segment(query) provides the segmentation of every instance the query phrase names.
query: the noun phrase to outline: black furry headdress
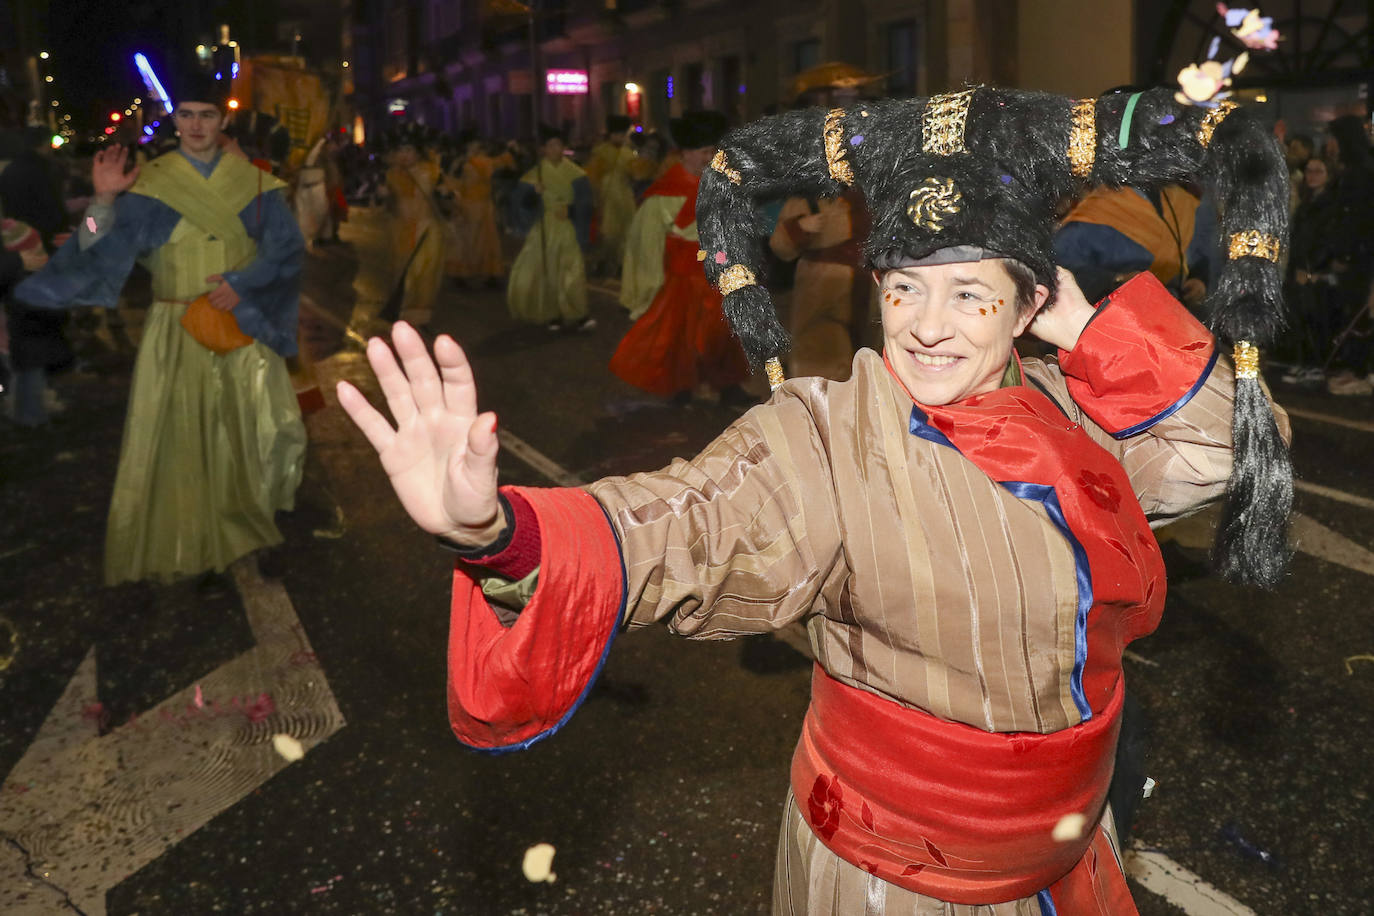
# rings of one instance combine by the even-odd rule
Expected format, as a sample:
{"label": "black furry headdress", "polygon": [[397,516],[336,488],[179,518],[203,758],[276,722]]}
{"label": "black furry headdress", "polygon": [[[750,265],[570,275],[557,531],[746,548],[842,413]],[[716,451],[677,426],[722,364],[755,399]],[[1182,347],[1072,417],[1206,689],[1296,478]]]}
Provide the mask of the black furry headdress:
{"label": "black furry headdress", "polygon": [[792,196],[836,196],[853,187],[864,193],[872,217],[872,230],[864,248],[867,261],[880,269],[921,259],[941,249],[970,244],[1024,262],[1053,295],[1057,288],[1051,241],[1058,205],[1076,191],[1093,184],[1149,190],[1197,178],[1211,191],[1221,215],[1222,248],[1229,254],[1206,301],[1212,331],[1240,354],[1233,423],[1235,459],[1214,557],[1221,573],[1236,581],[1272,586],[1282,577],[1289,554],[1286,537],[1292,489],[1290,460],[1253,367],[1253,350],[1240,344],[1267,346],[1284,324],[1278,253],[1287,242],[1289,185],[1282,151],[1263,124],[1230,102],[1211,109],[1180,105],[1166,88],[1079,101],[1043,93],[976,87],[934,98],[862,102],[849,109],[795,111],[758,121],[728,133],[701,184],[696,212],[707,277],[725,293],[724,310],[751,360],[761,366],[783,354],[789,342],[760,279],[764,263],[758,202]]}

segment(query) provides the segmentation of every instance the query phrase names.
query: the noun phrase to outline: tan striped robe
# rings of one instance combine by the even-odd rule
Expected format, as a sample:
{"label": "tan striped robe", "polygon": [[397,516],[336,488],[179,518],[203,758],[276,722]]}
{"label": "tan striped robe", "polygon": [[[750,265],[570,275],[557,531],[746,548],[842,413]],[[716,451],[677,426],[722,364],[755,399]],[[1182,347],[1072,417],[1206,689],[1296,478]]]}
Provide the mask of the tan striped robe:
{"label": "tan striped robe", "polygon": [[[1040,503],[1020,500],[956,451],[909,434],[910,399],[875,352],[860,350],[846,383],[813,378],[788,381],[767,404],[751,410],[699,455],[658,472],[604,479],[588,488],[609,514],[625,558],[628,583],[626,621],[631,627],[663,622],[675,633],[693,638],[723,638],[766,632],[804,620],[817,659],[832,677],[885,698],[988,731],[1056,732],[1081,721],[1069,689],[1074,662],[1077,592],[1073,552]],[[1190,402],[1145,432],[1120,442],[1095,425],[1072,401],[1057,364],[1026,359],[1022,368],[1122,464],[1149,519],[1158,523],[1192,512],[1223,493],[1231,465],[1232,367],[1223,357]],[[943,904],[873,879],[821,846],[790,799],[780,854],[778,913],[1039,913],[1035,899],[979,908]],[[885,908],[872,909],[880,890]]]}

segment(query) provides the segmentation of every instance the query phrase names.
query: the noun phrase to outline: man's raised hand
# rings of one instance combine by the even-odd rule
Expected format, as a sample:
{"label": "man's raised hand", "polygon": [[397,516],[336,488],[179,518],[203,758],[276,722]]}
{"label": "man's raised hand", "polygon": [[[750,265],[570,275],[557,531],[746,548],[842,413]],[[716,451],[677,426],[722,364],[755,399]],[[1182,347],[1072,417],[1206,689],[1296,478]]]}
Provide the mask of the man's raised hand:
{"label": "man's raised hand", "polygon": [[95,153],[92,169],[92,182],[96,199],[104,203],[109,203],[120,193],[131,188],[139,176],[140,168],[136,166],[126,174],[125,169],[128,158],[128,151],[122,144]]}
{"label": "man's raised hand", "polygon": [[496,417],[492,412],[477,414],[473,371],[460,346],[446,334],[436,339],[433,360],[419,334],[405,322],[397,322],[391,335],[396,354],[379,337],[368,341],[367,355],[396,424],[395,428],[352,384],[340,381],[336,390],[341,404],[375,449],[405,510],[423,530],[467,546],[483,546],[497,539],[505,525],[498,499]]}

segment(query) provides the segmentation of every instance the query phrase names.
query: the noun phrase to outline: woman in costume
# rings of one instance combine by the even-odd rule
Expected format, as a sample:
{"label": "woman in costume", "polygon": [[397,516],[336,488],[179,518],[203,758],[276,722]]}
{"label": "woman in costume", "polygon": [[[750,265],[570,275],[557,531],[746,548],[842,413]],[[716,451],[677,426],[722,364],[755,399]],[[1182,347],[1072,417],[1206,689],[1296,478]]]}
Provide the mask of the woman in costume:
{"label": "woman in costume", "polygon": [[716,145],[726,130],[726,118],[716,111],[689,112],[672,122],[673,137],[681,149],[681,159],[650,187],[631,227],[622,276],[621,301],[637,319],[623,338],[608,366],[622,380],[664,398],[688,398],[699,388],[742,395],[738,385],[749,375],[748,363],[721,310],[721,294],[706,281],[698,259],[697,197],[702,175],[716,153]]}
{"label": "woman in costume", "polygon": [[[1167,583],[1151,527],[1227,494],[1215,559],[1229,578],[1273,586],[1283,574],[1292,489],[1282,413],[1271,405],[1258,380],[1256,348],[1281,326],[1278,265],[1287,219],[1284,159],[1263,125],[1227,103],[1211,111],[1179,106],[1166,89],[1076,101],[1037,93],[979,88],[949,95],[784,114],[727,135],[697,202],[706,270],[750,355],[777,377],[786,339],[762,285],[758,200],[860,190],[874,218],[864,255],[879,281],[885,352],[859,351],[849,381],[778,379],[771,401],[746,413],[694,460],[577,489],[497,488],[495,416],[477,412],[471,368],[452,338],[436,341],[437,369],[418,336],[402,324],[392,336],[405,370],[381,340],[367,350],[398,428],[342,383],[339,399],[375,447],[402,503],[420,526],[457,550],[449,652],[450,723],[461,741],[487,750],[520,750],[556,731],[584,698],[619,630],[659,623],[689,638],[726,638],[806,622],[817,661],[810,704],[792,767],[774,882],[774,913],[1133,914],[1106,802],[1123,693],[1122,650],[1158,624]],[[1157,185],[1199,174],[1219,200],[1228,259],[1211,291],[1209,332],[1149,272],[1137,275],[1093,308],[1051,257],[1054,207],[1081,183]],[[1057,360],[1018,359],[1011,342],[1025,330],[1058,348]],[[507,586],[499,602],[482,587]]]}
{"label": "woman in costume", "polygon": [[591,189],[584,170],[566,158],[563,133],[546,128],[541,133],[543,142],[538,161],[522,178],[513,195],[513,206],[519,211],[511,218],[519,231],[527,232],[525,242],[512,265],[507,292],[508,306],[513,317],[524,322],[547,325],[550,330],[594,331],[597,323],[588,314],[584,252],[588,246],[592,200]]}
{"label": "woman in costume", "polygon": [[404,132],[396,138],[386,179],[387,202],[392,219],[392,256],[397,282],[404,286],[398,315],[415,324],[428,324],[443,281],[443,260],[444,238],[442,222],[433,197],[439,177],[438,162],[425,154],[425,142],[419,130]]}

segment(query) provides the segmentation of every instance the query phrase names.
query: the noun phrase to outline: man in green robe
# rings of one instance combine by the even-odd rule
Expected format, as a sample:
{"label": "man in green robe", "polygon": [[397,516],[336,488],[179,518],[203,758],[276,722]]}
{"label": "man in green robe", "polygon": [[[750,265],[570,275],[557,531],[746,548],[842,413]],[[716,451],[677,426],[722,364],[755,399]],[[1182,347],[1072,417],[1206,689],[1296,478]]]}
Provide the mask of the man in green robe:
{"label": "man in green robe", "polygon": [[[238,557],[283,541],[273,514],[292,508],[303,469],[306,435],[284,359],[296,353],[299,292],[304,242],[282,194],[283,183],[222,146],[227,99],[224,85],[196,72],[174,86],[179,149],[125,172],[128,154],[121,146],[97,153],[93,171],[94,198],[74,236],[43,270],[17,288],[16,297],[34,307],[114,306],[136,260],[151,272],[153,295],[136,360],[116,482],[108,519],[104,568],[105,583],[201,575],[208,585]],[[244,343],[226,352],[215,352],[194,338],[181,319],[197,298],[215,312],[231,314]]]}

